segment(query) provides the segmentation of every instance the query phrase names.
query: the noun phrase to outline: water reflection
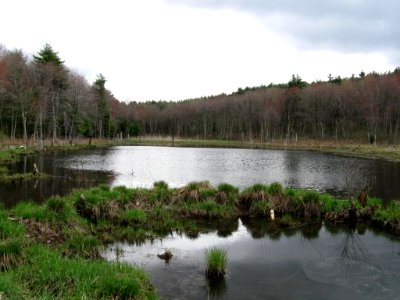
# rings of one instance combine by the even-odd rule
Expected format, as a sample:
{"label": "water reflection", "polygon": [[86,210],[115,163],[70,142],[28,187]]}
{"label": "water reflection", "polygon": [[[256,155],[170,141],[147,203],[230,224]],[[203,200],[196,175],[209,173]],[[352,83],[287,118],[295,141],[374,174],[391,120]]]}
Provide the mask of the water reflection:
{"label": "water reflection", "polygon": [[2,182],[0,185],[0,200],[6,207],[10,207],[18,201],[25,200],[40,202],[52,196],[59,195],[66,195],[75,189],[96,186],[102,183],[111,184],[114,177],[113,172],[104,170],[90,169],[82,168],[81,165],[77,164],[70,168],[66,168],[59,163],[72,154],[68,152],[55,152],[53,153],[41,154],[25,157],[20,161],[8,164],[7,167],[12,173],[31,173],[33,169],[33,165],[36,164],[40,172],[53,175],[45,179],[38,179],[26,181],[8,182]]}
{"label": "water reflection", "polygon": [[191,181],[209,180],[213,186],[223,182],[227,182],[242,188],[247,187],[257,182],[266,183],[277,181],[287,186],[316,189],[322,191],[326,191],[343,196],[357,196],[361,190],[370,188],[372,195],[376,195],[387,199],[400,198],[400,187],[397,183],[397,179],[400,172],[400,163],[378,160],[372,160],[331,155],[316,152],[275,150],[229,149],[184,148],[125,146],[110,148],[100,160],[94,151],[89,157],[83,158],[79,155],[71,157],[62,163],[67,167],[71,167],[71,162],[81,160],[83,169],[95,169],[112,170],[118,174],[112,184],[133,186],[150,187],[155,180],[164,180],[174,187],[185,185]]}
{"label": "water reflection", "polygon": [[8,166],[13,172],[30,172],[35,162],[41,171],[54,175],[53,179],[48,181],[26,182],[16,185],[1,184],[0,189],[2,197],[0,201],[10,204],[17,200],[28,199],[39,201],[51,195],[69,193],[72,189],[106,183],[113,186],[124,185],[131,187],[151,187],[154,181],[164,180],[172,187],[180,187],[191,181],[208,180],[214,186],[224,182],[243,188],[259,183],[271,183],[277,181],[286,186],[315,189],[328,192],[340,196],[358,196],[359,190],[370,190],[370,194],[387,200],[400,199],[400,187],[398,180],[400,173],[400,163],[378,160],[344,157],[315,152],[276,150],[185,148],[129,146],[121,146],[108,149],[95,149],[72,152],[59,152],[40,154],[26,158],[22,161]]}
{"label": "water reflection", "polygon": [[208,297],[206,298],[217,299],[222,299],[225,294],[227,290],[227,286],[225,278],[217,279],[208,279],[207,277],[208,293]]}
{"label": "water reflection", "polygon": [[[327,227],[320,223],[312,223],[305,226],[278,231],[276,223],[263,219],[245,218],[237,222],[237,228],[230,236],[218,237],[219,227],[223,224],[209,223],[197,231],[198,239],[191,239],[184,233],[168,235],[160,240],[154,240],[138,246],[122,243],[118,244],[124,255],[118,259],[126,262],[143,266],[151,275],[151,280],[161,296],[166,299],[258,299],[262,298],[295,299],[342,299],[350,297],[354,299],[395,299],[400,291],[398,267],[400,263],[399,251],[400,243],[398,239],[389,240],[386,235],[363,228],[364,234],[359,236],[357,228],[351,229],[347,227]],[[206,279],[205,270],[204,250],[214,246],[227,250],[229,258],[226,278],[222,281],[210,281]],[[167,249],[171,250],[174,255],[167,266],[156,254],[163,253]],[[115,244],[102,254],[109,260],[116,260]]]}

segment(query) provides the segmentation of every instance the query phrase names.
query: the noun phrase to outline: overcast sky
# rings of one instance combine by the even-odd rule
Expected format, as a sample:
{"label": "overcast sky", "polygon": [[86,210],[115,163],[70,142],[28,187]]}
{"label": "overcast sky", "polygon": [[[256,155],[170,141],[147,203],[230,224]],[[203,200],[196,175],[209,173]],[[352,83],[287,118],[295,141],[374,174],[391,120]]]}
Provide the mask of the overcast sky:
{"label": "overcast sky", "polygon": [[45,43],[50,43],[69,67],[78,71],[91,83],[99,72],[107,78],[106,85],[120,101],[175,100],[233,92],[239,87],[286,82],[290,79],[291,74],[298,74],[306,81],[326,80],[328,75],[348,77],[363,70],[380,72],[391,71],[400,64],[400,0],[338,0],[332,1],[314,0],[136,0],[1,0],[0,42],[9,49],[18,48],[30,54],[38,52]]}

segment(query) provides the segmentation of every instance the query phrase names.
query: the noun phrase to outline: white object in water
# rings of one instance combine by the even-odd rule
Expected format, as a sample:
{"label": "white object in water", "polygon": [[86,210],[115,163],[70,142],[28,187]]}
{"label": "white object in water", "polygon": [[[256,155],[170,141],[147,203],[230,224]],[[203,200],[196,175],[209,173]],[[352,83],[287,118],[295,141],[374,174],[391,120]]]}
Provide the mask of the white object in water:
{"label": "white object in water", "polygon": [[274,210],[272,209],[271,208],[270,213],[271,218],[273,221],[275,217],[274,213]]}

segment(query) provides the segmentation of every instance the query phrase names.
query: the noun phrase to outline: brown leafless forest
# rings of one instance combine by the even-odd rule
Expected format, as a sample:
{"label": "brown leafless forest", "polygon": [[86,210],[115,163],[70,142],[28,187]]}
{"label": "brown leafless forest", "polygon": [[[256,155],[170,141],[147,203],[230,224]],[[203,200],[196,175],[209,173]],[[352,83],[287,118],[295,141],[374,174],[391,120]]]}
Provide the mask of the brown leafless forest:
{"label": "brown leafless forest", "polygon": [[118,101],[106,87],[106,78],[100,73],[94,83],[88,83],[83,76],[67,68],[62,60],[50,45],[45,45],[35,56],[29,57],[20,50],[8,50],[4,46],[0,46],[0,133],[3,138],[18,138],[35,141],[39,144],[45,139],[51,139],[54,144],[63,139],[72,142],[75,137],[118,138],[141,135],[150,135],[205,139],[241,140],[264,142],[272,140],[319,139],[356,140],[374,143],[376,140],[397,143],[399,139],[400,119],[400,68],[383,74],[361,72],[348,78],[328,76],[326,81],[307,83],[298,76],[293,76],[287,83],[240,89],[229,95],[224,94],[177,102],[157,101],[137,102],[133,101],[129,103]]}

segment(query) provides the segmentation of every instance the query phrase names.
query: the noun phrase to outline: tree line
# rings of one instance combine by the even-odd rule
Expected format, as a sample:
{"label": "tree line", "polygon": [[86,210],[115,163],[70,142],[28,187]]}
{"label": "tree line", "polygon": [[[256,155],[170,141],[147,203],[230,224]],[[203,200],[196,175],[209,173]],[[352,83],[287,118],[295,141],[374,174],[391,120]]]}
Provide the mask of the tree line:
{"label": "tree line", "polygon": [[56,143],[61,139],[72,142],[77,137],[116,138],[127,138],[138,135],[163,136],[190,138],[257,141],[309,139],[367,140],[373,143],[377,140],[398,143],[400,126],[400,68],[381,74],[373,72],[369,74],[362,73],[346,78],[328,76],[328,80],[309,83],[302,80],[300,76],[295,75],[286,83],[255,87],[240,88],[233,93],[176,102],[158,101],[136,102],[119,102],[105,86],[107,80],[100,73],[94,82],[89,84],[83,76],[67,68],[62,60],[50,45],[46,44],[37,54],[30,58],[21,51],[0,48],[0,133],[11,138],[21,138],[25,141],[32,140],[40,146],[46,138]]}
{"label": "tree line", "polygon": [[118,102],[105,87],[106,78],[100,73],[93,83],[89,84],[83,76],[76,72],[67,68],[62,60],[49,44],[46,44],[37,54],[30,58],[20,50],[7,50],[4,46],[0,46],[0,133],[13,139],[21,138],[26,142],[32,140],[42,147],[44,139],[50,139],[53,145],[63,140],[72,142],[77,136],[104,138],[113,137],[120,128],[121,124],[112,122],[110,103]]}

